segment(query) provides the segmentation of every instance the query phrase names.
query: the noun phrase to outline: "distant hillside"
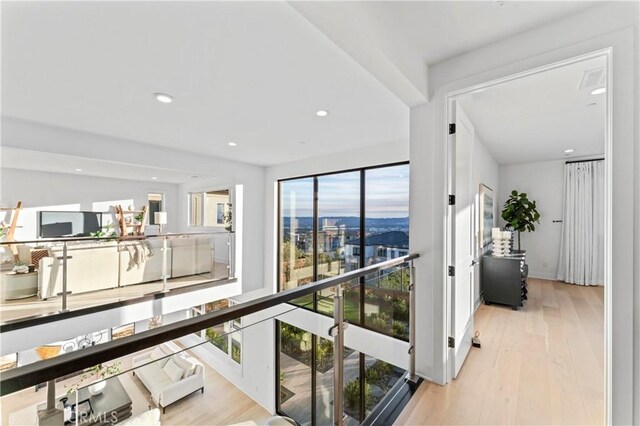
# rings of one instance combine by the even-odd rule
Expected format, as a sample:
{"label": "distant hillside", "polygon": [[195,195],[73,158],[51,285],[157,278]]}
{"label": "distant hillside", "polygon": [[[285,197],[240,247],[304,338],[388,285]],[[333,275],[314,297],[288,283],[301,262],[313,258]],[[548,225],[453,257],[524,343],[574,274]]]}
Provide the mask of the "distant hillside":
{"label": "distant hillside", "polygon": [[[383,228],[408,229],[409,225],[409,217],[404,217],[402,218],[367,218],[366,222],[366,226],[370,228]],[[323,224],[324,219],[335,220],[337,225],[344,225],[348,228],[355,228],[359,227],[359,217],[320,217],[320,224]],[[297,220],[299,228],[312,228],[313,222],[313,217],[298,217]],[[287,229],[290,225],[290,217],[283,217],[283,226]]]}

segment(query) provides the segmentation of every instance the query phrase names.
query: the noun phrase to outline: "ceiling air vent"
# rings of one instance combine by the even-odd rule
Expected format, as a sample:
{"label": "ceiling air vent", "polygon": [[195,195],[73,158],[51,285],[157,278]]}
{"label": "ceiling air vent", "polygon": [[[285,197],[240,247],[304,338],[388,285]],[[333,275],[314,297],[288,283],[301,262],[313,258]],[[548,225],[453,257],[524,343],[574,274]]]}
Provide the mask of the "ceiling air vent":
{"label": "ceiling air vent", "polygon": [[605,83],[605,68],[603,67],[585,71],[579,89],[582,90],[587,90],[598,87],[602,87]]}

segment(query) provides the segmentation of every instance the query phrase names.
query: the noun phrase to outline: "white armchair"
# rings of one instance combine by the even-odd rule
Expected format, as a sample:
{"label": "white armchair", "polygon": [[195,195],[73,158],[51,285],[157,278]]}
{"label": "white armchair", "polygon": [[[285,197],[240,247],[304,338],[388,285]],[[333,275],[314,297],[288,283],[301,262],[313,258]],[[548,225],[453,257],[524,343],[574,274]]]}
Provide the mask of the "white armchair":
{"label": "white armchair", "polygon": [[[204,367],[198,360],[184,353],[176,353],[180,349],[170,342],[166,342],[152,350],[139,355],[132,359],[135,374],[150,392],[154,403],[165,411],[167,406],[197,391],[204,392]],[[169,362],[173,363],[175,368],[182,370],[178,375],[169,374],[165,367]]]}

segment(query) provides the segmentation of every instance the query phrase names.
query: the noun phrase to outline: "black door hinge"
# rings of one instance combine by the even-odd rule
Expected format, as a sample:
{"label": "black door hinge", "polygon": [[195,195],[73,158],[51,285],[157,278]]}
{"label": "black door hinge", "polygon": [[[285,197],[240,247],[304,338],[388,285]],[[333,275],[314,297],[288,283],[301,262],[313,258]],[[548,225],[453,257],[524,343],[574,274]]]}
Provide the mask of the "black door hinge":
{"label": "black door hinge", "polygon": [[455,267],[453,266],[449,266],[448,269],[448,276],[453,277],[455,276]]}
{"label": "black door hinge", "polygon": [[454,337],[448,337],[448,347],[451,348],[455,348],[455,341]]}
{"label": "black door hinge", "polygon": [[455,195],[449,195],[448,198],[448,204],[451,205],[455,205],[456,198]]}
{"label": "black door hinge", "polygon": [[449,126],[449,134],[451,135],[456,133],[456,124],[454,123],[450,123]]}

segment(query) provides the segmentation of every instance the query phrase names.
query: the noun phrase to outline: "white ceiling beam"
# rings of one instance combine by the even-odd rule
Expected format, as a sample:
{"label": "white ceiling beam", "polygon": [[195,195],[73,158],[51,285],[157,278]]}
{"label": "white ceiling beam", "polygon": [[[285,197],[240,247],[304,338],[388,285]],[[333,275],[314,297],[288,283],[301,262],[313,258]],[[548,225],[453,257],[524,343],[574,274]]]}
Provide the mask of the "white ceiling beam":
{"label": "white ceiling beam", "polygon": [[289,5],[326,36],[340,49],[357,62],[410,108],[428,101],[428,66],[417,52],[402,34],[389,30],[394,27],[380,21],[380,17],[369,11],[367,2],[302,2],[292,1]]}

